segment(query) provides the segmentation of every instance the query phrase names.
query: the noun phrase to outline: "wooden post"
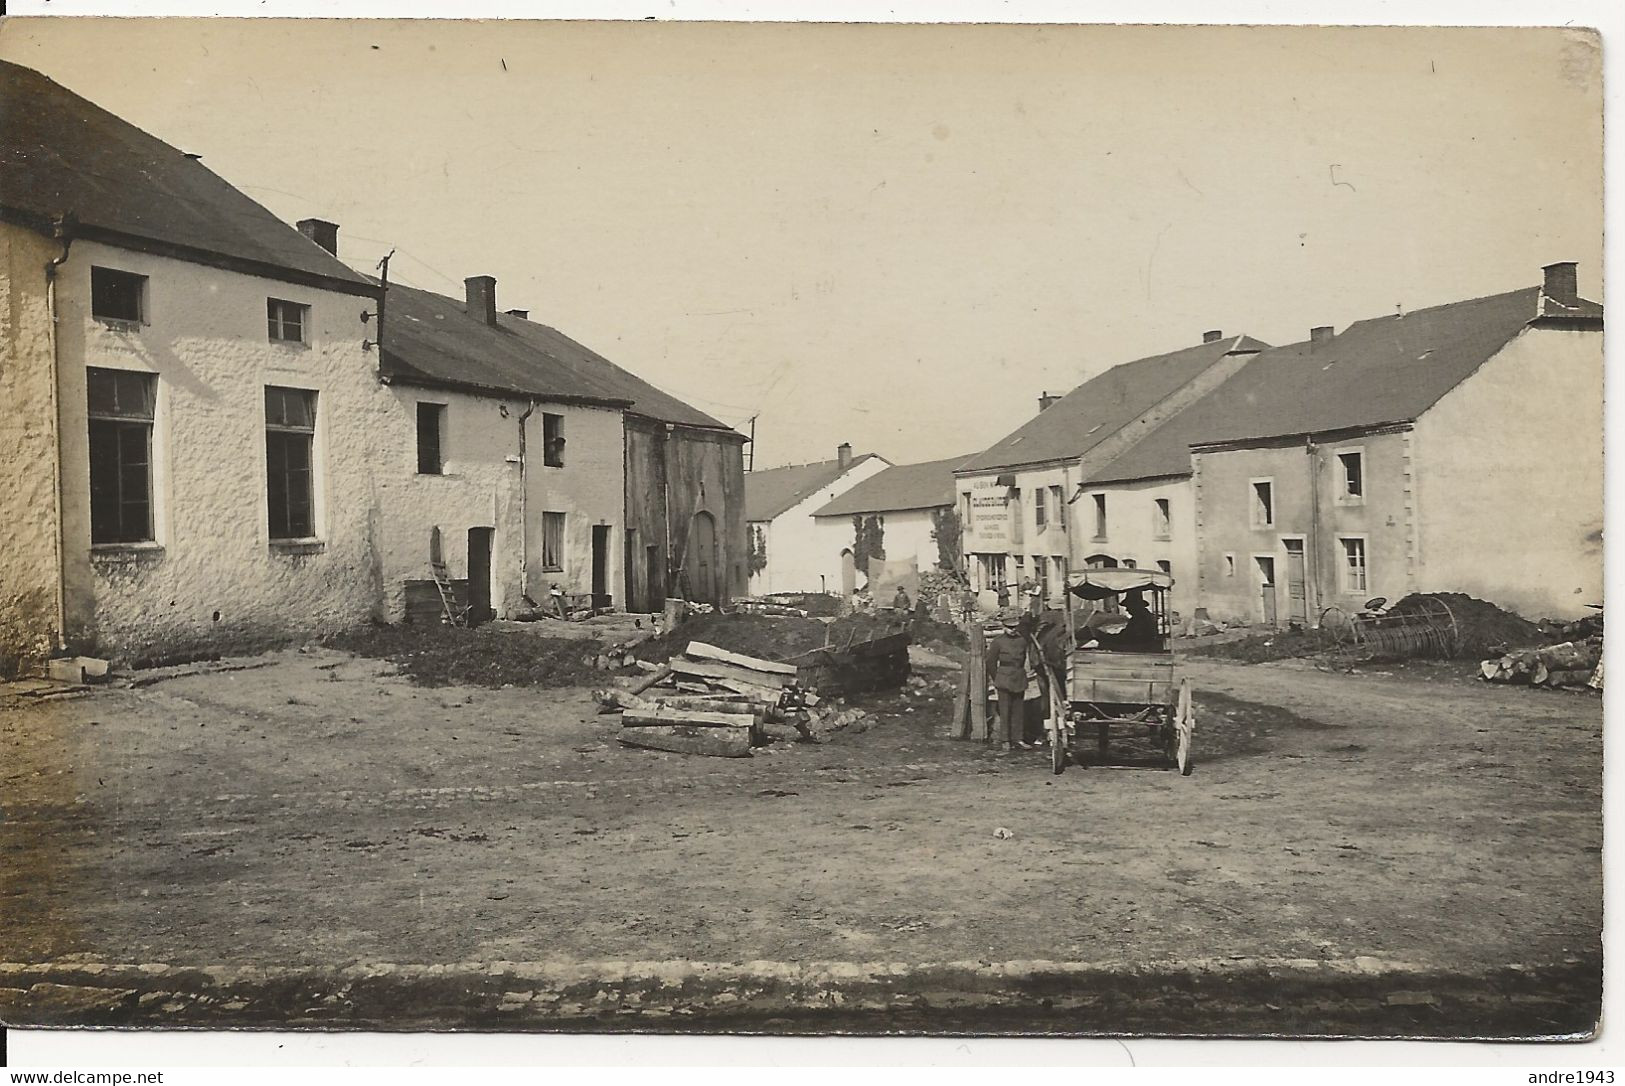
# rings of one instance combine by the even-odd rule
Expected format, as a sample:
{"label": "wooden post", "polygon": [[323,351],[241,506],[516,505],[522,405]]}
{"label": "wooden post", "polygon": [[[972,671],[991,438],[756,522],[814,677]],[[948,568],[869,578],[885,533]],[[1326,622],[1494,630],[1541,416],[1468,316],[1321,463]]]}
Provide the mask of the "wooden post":
{"label": "wooden post", "polygon": [[973,617],[971,625],[969,653],[969,699],[971,726],[971,737],[985,742],[990,739],[987,700],[986,641],[980,620]]}
{"label": "wooden post", "polygon": [[[947,736],[952,739],[967,739],[971,737],[972,660],[968,652],[962,668]],[[970,622],[966,621],[965,628],[968,643],[970,639]]]}

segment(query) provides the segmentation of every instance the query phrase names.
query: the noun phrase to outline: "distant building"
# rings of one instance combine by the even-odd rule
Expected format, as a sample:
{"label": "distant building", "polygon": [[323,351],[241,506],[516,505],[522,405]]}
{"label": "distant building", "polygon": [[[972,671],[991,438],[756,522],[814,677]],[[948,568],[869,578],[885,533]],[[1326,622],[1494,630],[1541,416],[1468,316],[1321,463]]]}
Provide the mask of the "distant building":
{"label": "distant building", "polygon": [[[1042,396],[1036,416],[990,448],[968,459],[955,470],[960,515],[965,527],[964,543],[972,584],[989,598],[1003,585],[1012,591],[1025,579],[1038,583],[1048,602],[1059,602],[1064,572],[1076,568],[1170,562],[1180,582],[1176,550],[1189,546],[1187,500],[1176,495],[1184,484],[1129,480],[1122,486],[1079,491],[1096,472],[1229,378],[1265,345],[1249,337],[1210,332],[1195,346],[1114,366],[1061,397]],[[1173,607],[1189,607],[1195,586],[1177,582]],[[1153,519],[1167,501],[1167,525]]]}
{"label": "distant building", "polygon": [[748,472],[745,477],[746,515],[749,525],[751,554],[749,588],[753,595],[781,592],[840,592],[842,585],[840,551],[852,545],[850,522],[843,526],[832,521],[821,522],[813,515],[847,490],[891,466],[888,461],[872,453],[854,457],[850,444],[841,444],[834,460]]}
{"label": "distant building", "polygon": [[380,418],[383,405],[360,313],[377,308],[378,289],[196,160],[27,68],[0,62],[0,283],[4,357],[0,377],[0,670],[14,670],[62,648],[126,660],[214,651],[343,628],[364,621],[378,606],[372,464],[376,434],[353,420]]}
{"label": "distant building", "polygon": [[1200,416],[1182,435],[1192,443],[1201,602],[1215,616],[1273,623],[1315,623],[1328,606],[1357,611],[1371,597],[1396,599],[1415,591],[1461,591],[1532,617],[1575,617],[1603,596],[1603,309],[1578,295],[1574,263],[1548,265],[1543,286],[1358,322],[1340,334],[1316,328],[1308,341],[1264,352],[1200,406]]}
{"label": "distant building", "polygon": [[[954,468],[966,459],[962,456],[936,461],[887,467],[818,509],[813,514],[824,537],[841,539],[841,551],[854,547],[860,522],[878,527],[883,543],[884,558],[888,561],[914,560],[919,572],[936,569],[946,561],[955,572],[964,572],[960,551],[962,532],[956,507]],[[840,550],[834,557],[834,569],[840,571]]]}

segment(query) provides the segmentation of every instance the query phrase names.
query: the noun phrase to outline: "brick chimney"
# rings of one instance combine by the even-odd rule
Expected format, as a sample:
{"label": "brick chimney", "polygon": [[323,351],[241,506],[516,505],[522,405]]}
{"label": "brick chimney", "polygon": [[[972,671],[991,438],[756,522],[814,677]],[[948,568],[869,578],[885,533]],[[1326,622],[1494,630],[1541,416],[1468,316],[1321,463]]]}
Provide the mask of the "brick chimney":
{"label": "brick chimney", "polygon": [[1210,330],[1203,333],[1203,343],[1211,343],[1216,342],[1224,338],[1222,330]]}
{"label": "brick chimney", "polygon": [[492,326],[497,325],[496,292],[496,280],[490,276],[477,276],[465,278],[466,302],[466,313]]}
{"label": "brick chimney", "polygon": [[512,309],[505,311],[507,315],[524,320],[528,320],[529,311],[526,309]]}
{"label": "brick chimney", "polygon": [[1553,263],[1543,267],[1544,283],[1543,292],[1546,297],[1563,306],[1573,308],[1578,304],[1577,266],[1574,261]]}
{"label": "brick chimney", "polygon": [[840,470],[844,471],[851,466],[852,458],[852,447],[850,443],[843,442],[837,448],[837,460]]}
{"label": "brick chimney", "polygon": [[337,256],[337,236],[339,228],[337,224],[314,218],[299,220],[296,225],[299,232],[333,255]]}
{"label": "brick chimney", "polygon": [[1331,340],[1334,335],[1334,326],[1317,326],[1310,329],[1310,340],[1313,345],[1318,345],[1323,344]]}
{"label": "brick chimney", "polygon": [[1039,407],[1040,412],[1046,410],[1063,397],[1057,394],[1051,394],[1046,391],[1041,393],[1038,399]]}

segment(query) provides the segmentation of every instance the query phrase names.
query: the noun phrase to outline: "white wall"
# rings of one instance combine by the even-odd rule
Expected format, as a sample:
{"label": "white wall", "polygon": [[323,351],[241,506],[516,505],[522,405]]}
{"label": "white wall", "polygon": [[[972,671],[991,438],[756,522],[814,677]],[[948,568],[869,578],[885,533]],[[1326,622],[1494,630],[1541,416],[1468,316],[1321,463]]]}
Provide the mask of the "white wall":
{"label": "white wall", "polygon": [[[914,558],[918,569],[922,572],[936,568],[938,553],[931,510],[897,510],[871,514],[883,520],[883,549],[887,561],[899,561]],[[830,534],[837,540],[828,576],[833,590],[838,591],[840,587],[840,550],[852,547],[855,540],[851,516],[817,517],[821,527],[834,529]],[[865,579],[861,571],[857,577],[858,587],[863,587]]]}
{"label": "white wall", "polygon": [[1585,605],[1603,600],[1603,335],[1598,331],[1528,329],[1418,419],[1414,435],[1418,469],[1417,506],[1419,518],[1418,584],[1425,591],[1459,591],[1483,598],[1529,617],[1576,617],[1589,612]]}
{"label": "white wall", "polygon": [[[1059,602],[1061,590],[1059,578],[1055,576],[1056,559],[1068,559],[1075,565],[1079,517],[1086,512],[1080,504],[1065,504],[1075,487],[1076,472],[1070,467],[1051,465],[1005,472],[993,472],[956,479],[961,518],[966,524],[963,545],[973,584],[980,589],[990,589],[994,586],[982,583],[981,564],[976,555],[1004,554],[1006,578],[1013,590],[1024,577],[1035,577],[1035,560],[1042,559],[1050,566],[1051,600]],[[996,480],[1002,474],[1012,474],[1020,494],[1019,505],[1006,499],[1011,488],[998,486]],[[1046,525],[1038,527],[1035,494],[1041,487],[1045,493]],[[1054,488],[1059,488],[1061,502],[1056,503]]]}
{"label": "white wall", "polygon": [[750,579],[750,592],[754,595],[782,592],[840,592],[840,549],[852,546],[853,536],[850,518],[814,518],[813,513],[859,483],[888,468],[889,464],[878,456],[870,456],[850,468],[829,485],[818,490],[767,523],[767,567]]}
{"label": "white wall", "polygon": [[[59,275],[65,556],[71,628],[98,651],[128,658],[161,646],[168,652],[229,647],[271,637],[323,632],[362,622],[379,607],[382,586],[373,470],[378,451],[398,443],[403,425],[374,376],[375,356],[360,348],[370,330],[358,318],[370,300],[78,241]],[[153,434],[155,542],[91,547],[86,367],[134,370],[158,375],[157,415]],[[264,388],[269,384],[317,391],[318,413],[314,450],[316,540],[294,547],[270,542],[267,510]],[[144,325],[132,331],[113,330],[89,312],[92,264],[148,275]],[[270,296],[310,306],[306,346],[268,340],[266,304]]]}
{"label": "white wall", "polygon": [[[1189,476],[1084,487],[1083,496],[1072,506],[1075,529],[1075,566],[1082,567],[1089,556],[1107,554],[1123,564],[1131,559],[1138,568],[1153,569],[1162,561],[1169,562],[1175,582],[1168,601],[1171,609],[1188,618],[1197,604],[1197,547],[1195,501]],[[1105,494],[1107,530],[1104,540],[1095,536],[1095,494]],[[1159,534],[1154,502],[1165,499],[1169,504],[1169,531]]]}

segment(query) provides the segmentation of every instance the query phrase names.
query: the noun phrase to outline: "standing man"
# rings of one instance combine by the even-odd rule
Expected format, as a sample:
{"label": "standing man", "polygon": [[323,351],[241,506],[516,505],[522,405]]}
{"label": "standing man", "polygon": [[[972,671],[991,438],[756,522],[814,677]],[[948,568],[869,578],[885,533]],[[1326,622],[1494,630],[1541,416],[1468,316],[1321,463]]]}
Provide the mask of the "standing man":
{"label": "standing man", "polygon": [[1028,681],[1029,650],[1026,638],[1021,633],[1018,614],[1008,609],[1001,614],[1002,632],[989,643],[986,654],[986,672],[997,693],[999,714],[1005,737],[1000,744],[1000,754],[1007,753],[1014,749],[1031,749],[1024,736],[1024,702]]}

